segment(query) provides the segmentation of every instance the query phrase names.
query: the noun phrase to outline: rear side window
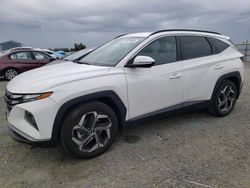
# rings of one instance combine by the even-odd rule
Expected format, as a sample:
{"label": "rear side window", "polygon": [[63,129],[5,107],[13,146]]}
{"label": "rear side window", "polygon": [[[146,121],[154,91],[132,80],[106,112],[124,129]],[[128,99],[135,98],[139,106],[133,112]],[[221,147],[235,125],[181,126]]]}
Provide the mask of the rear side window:
{"label": "rear side window", "polygon": [[180,36],[181,50],[182,57],[184,60],[187,59],[197,58],[207,56],[212,54],[212,50],[211,46],[205,37],[195,36]]}
{"label": "rear side window", "polygon": [[214,55],[215,54],[216,54],[220,53],[229,47],[229,45],[221,41],[221,40],[209,37],[207,38],[212,45]]}
{"label": "rear side window", "polygon": [[11,60],[12,59],[15,60],[25,60],[32,59],[30,52],[17,52],[10,55]]}

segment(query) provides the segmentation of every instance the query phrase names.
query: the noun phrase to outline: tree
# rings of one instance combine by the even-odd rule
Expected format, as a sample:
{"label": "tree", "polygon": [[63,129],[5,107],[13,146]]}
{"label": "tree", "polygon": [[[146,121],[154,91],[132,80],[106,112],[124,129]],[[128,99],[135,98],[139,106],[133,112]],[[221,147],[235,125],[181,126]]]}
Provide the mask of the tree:
{"label": "tree", "polygon": [[77,51],[87,48],[86,47],[84,44],[80,43],[79,44],[75,43],[74,44],[74,49],[72,50]]}
{"label": "tree", "polygon": [[79,43],[74,43],[74,47],[72,48],[56,48],[51,50],[56,51],[62,51],[67,52],[74,51],[78,51],[86,48],[87,47],[83,44],[81,43],[77,44]]}

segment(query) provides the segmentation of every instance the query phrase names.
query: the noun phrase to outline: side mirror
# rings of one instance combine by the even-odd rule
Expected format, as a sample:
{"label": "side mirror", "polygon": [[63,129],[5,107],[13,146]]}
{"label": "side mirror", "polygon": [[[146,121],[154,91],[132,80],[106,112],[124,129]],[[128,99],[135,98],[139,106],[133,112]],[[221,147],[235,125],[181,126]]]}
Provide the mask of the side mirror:
{"label": "side mirror", "polygon": [[152,67],[154,65],[155,61],[154,59],[148,56],[138,56],[133,60],[135,61],[131,64],[126,65],[126,67]]}

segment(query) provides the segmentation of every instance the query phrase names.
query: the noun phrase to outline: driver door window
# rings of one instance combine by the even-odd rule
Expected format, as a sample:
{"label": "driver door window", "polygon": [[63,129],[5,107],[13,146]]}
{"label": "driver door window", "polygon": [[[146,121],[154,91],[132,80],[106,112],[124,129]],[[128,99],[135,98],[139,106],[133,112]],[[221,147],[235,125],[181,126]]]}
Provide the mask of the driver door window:
{"label": "driver door window", "polygon": [[155,61],[155,65],[160,65],[177,61],[177,55],[176,40],[174,36],[167,36],[169,37],[164,37],[156,40],[151,43],[148,45],[137,54],[137,56],[148,56],[154,59]]}
{"label": "driver door window", "polygon": [[34,56],[36,60],[42,60],[50,58],[46,55],[40,52],[33,52]]}

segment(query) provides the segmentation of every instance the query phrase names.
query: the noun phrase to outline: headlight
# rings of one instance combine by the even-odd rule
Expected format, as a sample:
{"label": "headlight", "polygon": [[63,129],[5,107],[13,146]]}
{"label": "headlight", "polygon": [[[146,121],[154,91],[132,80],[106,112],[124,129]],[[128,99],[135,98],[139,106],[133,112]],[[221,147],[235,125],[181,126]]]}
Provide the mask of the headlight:
{"label": "headlight", "polygon": [[36,94],[13,94],[9,92],[6,92],[5,99],[5,100],[7,104],[12,106],[18,104],[32,101],[39,100],[49,97],[53,92],[48,92]]}
{"label": "headlight", "polygon": [[40,100],[48,97],[54,92],[45,92],[47,93],[33,94],[27,94],[23,95],[22,100],[24,102],[34,101],[35,100]]}

